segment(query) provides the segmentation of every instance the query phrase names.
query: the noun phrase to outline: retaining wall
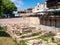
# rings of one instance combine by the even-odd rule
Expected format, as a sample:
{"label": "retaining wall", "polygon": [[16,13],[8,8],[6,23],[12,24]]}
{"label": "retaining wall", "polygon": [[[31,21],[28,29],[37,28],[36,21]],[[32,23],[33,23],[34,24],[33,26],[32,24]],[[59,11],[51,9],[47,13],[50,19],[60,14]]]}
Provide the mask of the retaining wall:
{"label": "retaining wall", "polygon": [[[41,30],[46,30],[50,31],[48,30],[56,32],[60,32],[60,28],[59,27],[51,26],[47,26],[40,24],[40,19],[37,17],[24,17],[22,18],[12,18],[4,19],[0,19],[0,24],[2,25],[6,25],[13,24],[11,25],[15,24],[19,25],[20,24],[24,24],[33,26],[33,25],[37,27],[40,26]],[[42,21],[42,20],[41,19],[41,21]],[[44,21],[43,22],[44,24]]]}
{"label": "retaining wall", "polygon": [[35,24],[40,24],[39,18],[37,17],[25,17],[21,18],[10,18],[4,19],[0,19],[0,24],[16,24],[23,23],[27,23],[32,24],[30,23]]}

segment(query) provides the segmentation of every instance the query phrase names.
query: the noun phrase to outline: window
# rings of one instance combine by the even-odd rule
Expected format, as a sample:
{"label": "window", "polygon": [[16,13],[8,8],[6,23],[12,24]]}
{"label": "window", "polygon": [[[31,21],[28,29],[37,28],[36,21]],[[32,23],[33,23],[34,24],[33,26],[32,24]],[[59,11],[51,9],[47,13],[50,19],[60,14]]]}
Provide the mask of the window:
{"label": "window", "polygon": [[38,8],[37,10],[39,10]]}
{"label": "window", "polygon": [[39,8],[39,5],[38,6]]}

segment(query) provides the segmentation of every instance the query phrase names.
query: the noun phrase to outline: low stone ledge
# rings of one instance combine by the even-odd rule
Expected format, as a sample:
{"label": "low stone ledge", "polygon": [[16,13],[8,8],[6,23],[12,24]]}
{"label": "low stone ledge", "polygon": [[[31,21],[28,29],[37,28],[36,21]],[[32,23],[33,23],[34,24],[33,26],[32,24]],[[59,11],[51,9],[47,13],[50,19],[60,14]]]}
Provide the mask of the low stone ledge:
{"label": "low stone ledge", "polygon": [[56,42],[60,42],[60,36],[54,36],[54,41]]}

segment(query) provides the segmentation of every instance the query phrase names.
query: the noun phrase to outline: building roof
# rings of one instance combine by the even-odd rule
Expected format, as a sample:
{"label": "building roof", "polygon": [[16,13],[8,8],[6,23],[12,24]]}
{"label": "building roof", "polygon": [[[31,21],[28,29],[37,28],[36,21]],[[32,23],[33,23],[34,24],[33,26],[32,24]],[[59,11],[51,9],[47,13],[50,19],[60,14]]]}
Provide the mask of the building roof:
{"label": "building roof", "polygon": [[34,8],[29,8],[26,10],[32,10]]}
{"label": "building roof", "polygon": [[48,9],[50,10],[40,11],[43,12],[60,12],[60,9]]}
{"label": "building roof", "polygon": [[19,13],[24,12],[26,12],[26,10],[22,10],[18,11]]}

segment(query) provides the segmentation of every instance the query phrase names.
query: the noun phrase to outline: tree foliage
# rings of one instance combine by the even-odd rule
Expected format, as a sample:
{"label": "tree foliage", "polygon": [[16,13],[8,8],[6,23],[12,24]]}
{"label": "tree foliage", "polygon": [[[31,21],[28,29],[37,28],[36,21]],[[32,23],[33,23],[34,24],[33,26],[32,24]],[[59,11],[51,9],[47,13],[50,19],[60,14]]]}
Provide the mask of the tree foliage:
{"label": "tree foliage", "polygon": [[0,0],[0,10],[1,8],[0,14],[5,13],[3,14],[8,14],[6,13],[11,14],[12,14],[14,10],[15,12],[17,9],[17,8],[14,3],[9,0]]}
{"label": "tree foliage", "polygon": [[3,11],[2,0],[0,0],[0,19],[3,13]]}
{"label": "tree foliage", "polygon": [[17,9],[14,3],[9,0],[3,0],[3,13],[10,13],[11,15],[12,12],[17,10]]}

